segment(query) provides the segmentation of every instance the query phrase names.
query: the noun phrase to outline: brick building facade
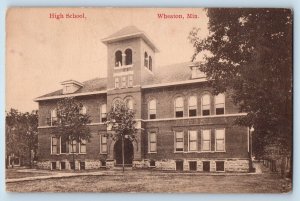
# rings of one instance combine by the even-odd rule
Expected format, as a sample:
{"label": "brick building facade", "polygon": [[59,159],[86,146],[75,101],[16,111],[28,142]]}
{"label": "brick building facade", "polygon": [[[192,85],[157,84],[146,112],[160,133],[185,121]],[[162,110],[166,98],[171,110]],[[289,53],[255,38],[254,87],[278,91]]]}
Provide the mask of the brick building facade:
{"label": "brick building facade", "polygon": [[[221,94],[213,96],[204,74],[199,71],[199,63],[183,63],[167,66],[158,66],[155,61],[155,54],[159,51],[146,34],[131,25],[102,40],[107,46],[107,78],[96,78],[82,83],[72,80],[62,82],[62,89],[39,97],[35,99],[39,104],[39,130],[38,167],[48,169],[84,169],[113,168],[121,164],[121,157],[120,142],[107,137],[106,114],[116,100],[124,100],[135,112],[138,131],[136,135],[136,141],[125,140],[125,163],[134,168],[149,168],[163,170],[201,171],[214,172],[249,172],[249,130],[245,127],[239,127],[232,124],[235,118],[245,114],[239,112],[238,107],[233,104],[229,94]],[[55,125],[56,117],[56,104],[59,99],[72,96],[83,103],[85,112],[89,115],[92,121],[89,125],[93,134],[90,141],[72,145],[68,144],[61,139],[56,138],[51,131]],[[76,160],[74,165],[72,161],[71,145],[73,146]]]}

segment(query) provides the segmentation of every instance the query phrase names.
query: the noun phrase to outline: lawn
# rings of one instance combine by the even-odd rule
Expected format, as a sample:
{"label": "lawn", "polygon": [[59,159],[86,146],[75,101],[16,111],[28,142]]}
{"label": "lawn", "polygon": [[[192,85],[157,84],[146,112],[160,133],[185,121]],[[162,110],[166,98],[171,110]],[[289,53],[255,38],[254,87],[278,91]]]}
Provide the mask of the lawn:
{"label": "lawn", "polygon": [[16,192],[178,192],[182,193],[189,192],[218,193],[279,193],[291,191],[287,186],[287,181],[280,178],[278,175],[274,174],[240,175],[215,175],[211,176],[200,174],[193,174],[150,172],[128,171],[121,175],[89,176],[78,176],[66,178],[57,178],[41,180],[16,182],[14,183],[6,183],[7,191]]}
{"label": "lawn", "polygon": [[18,168],[14,168],[16,169],[7,169],[6,171],[5,178],[8,179],[12,179],[23,178],[30,177],[43,176],[53,174],[50,172],[42,172],[44,173],[38,172],[30,172],[22,171],[22,169]]}

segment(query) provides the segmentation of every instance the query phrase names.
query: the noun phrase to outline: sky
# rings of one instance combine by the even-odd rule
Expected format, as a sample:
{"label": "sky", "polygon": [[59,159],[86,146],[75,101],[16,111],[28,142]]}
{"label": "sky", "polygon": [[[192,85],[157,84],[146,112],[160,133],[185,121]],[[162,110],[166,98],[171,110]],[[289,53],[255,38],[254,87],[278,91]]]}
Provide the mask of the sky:
{"label": "sky", "polygon": [[[8,10],[6,16],[6,112],[12,107],[26,113],[38,108],[38,104],[32,100],[37,97],[51,92],[61,88],[60,82],[70,79],[73,79],[80,82],[98,77],[106,77],[107,65],[107,50],[105,45],[100,41],[104,38],[116,32],[124,27],[133,25],[147,34],[158,48],[160,52],[155,55],[157,66],[190,61],[193,51],[192,45],[188,40],[188,35],[194,26],[200,28],[200,37],[204,37],[208,35],[207,24],[208,20],[204,10],[198,8],[193,9],[189,8],[172,9],[162,8],[148,9],[120,8],[116,9],[104,8],[14,8]],[[183,15],[185,19],[159,19],[158,14],[172,14]],[[66,14],[74,14],[84,14],[85,19],[78,19],[66,18]],[[65,18],[59,19],[49,17],[51,13],[56,15],[63,14]],[[187,19],[186,14],[196,14],[199,18]]]}

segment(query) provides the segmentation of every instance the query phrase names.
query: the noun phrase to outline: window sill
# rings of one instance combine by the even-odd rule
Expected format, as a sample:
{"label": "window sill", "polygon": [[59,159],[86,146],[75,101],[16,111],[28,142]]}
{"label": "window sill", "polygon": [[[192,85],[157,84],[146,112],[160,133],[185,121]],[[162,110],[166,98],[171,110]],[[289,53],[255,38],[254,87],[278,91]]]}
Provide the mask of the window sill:
{"label": "window sill", "polygon": [[148,152],[148,154],[157,154],[157,152]]}
{"label": "window sill", "polygon": [[98,153],[101,155],[107,155],[107,153]]}

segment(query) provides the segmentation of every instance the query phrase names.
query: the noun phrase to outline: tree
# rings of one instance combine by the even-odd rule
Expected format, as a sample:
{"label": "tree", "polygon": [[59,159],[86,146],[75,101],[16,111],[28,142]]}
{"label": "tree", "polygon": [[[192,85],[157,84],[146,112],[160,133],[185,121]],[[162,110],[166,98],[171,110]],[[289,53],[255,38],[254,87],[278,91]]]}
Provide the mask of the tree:
{"label": "tree", "polygon": [[[91,134],[88,124],[91,123],[90,117],[83,112],[83,104],[75,99],[71,97],[69,98],[65,98],[60,100],[57,104],[57,117],[58,119],[57,124],[53,132],[56,136],[66,140],[67,143],[72,145],[75,143],[80,143],[84,140],[89,141]],[[72,146],[71,146],[73,157],[74,171],[75,169],[75,154]]]}
{"label": "tree", "polygon": [[206,9],[209,20],[208,27],[210,34],[206,38],[201,39],[198,34],[200,29],[194,28],[190,33],[189,38],[195,50],[192,60],[196,60],[199,52],[206,52],[204,59],[204,64],[200,66],[201,70],[206,73],[209,83],[213,88],[215,94],[226,92],[230,92],[232,98],[235,104],[239,105],[241,111],[247,113],[247,115],[236,119],[235,123],[243,126],[254,127],[253,137],[254,153],[257,157],[268,157],[271,155],[277,157],[272,152],[273,148],[277,147],[277,156],[286,156],[291,155],[292,137],[292,38],[292,17],[291,10],[287,9]]}
{"label": "tree", "polygon": [[112,106],[107,116],[107,125],[112,129],[113,133],[109,135],[114,141],[122,140],[122,159],[123,173],[124,171],[124,142],[125,138],[129,139],[131,141],[135,141],[135,134],[137,130],[135,126],[136,123],[135,118],[135,114],[133,110],[127,107],[127,105],[122,101],[115,101],[115,102]]}
{"label": "tree", "polygon": [[38,118],[37,111],[22,113],[15,109],[11,108],[9,112],[7,112],[6,117],[6,152],[7,162],[9,155],[13,161],[15,156],[21,157],[25,159],[29,162],[30,167],[32,167],[32,152],[36,155],[37,147],[37,142]]}

